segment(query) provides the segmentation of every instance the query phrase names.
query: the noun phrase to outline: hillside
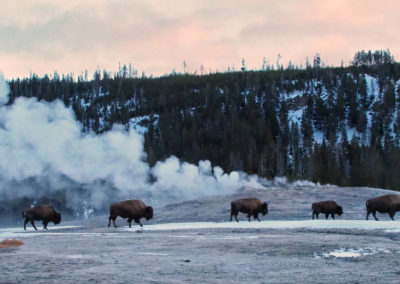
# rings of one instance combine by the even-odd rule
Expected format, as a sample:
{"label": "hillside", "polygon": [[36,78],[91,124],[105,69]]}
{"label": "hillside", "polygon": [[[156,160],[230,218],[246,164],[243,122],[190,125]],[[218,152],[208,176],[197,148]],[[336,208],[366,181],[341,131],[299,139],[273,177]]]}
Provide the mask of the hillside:
{"label": "hillside", "polygon": [[131,76],[124,67],[113,76],[108,72],[96,72],[91,80],[81,74],[75,82],[72,75],[58,75],[39,77],[33,74],[30,78],[12,80],[10,105],[18,96],[33,97],[46,101],[62,100],[66,106],[72,109],[85,132],[103,133],[108,131],[116,124],[122,124],[127,129],[132,127],[145,136],[145,149],[150,166],[173,155],[184,161],[196,163],[200,160],[209,160],[226,171],[238,170],[264,177],[286,176],[289,180],[304,179],[316,182],[356,186],[370,186],[394,189],[400,189],[399,162],[400,112],[400,66],[394,60],[364,59],[361,52],[356,55],[352,66],[335,68],[316,66],[299,69],[292,66],[285,69],[273,70],[218,73],[205,75],[173,74],[157,78]]}

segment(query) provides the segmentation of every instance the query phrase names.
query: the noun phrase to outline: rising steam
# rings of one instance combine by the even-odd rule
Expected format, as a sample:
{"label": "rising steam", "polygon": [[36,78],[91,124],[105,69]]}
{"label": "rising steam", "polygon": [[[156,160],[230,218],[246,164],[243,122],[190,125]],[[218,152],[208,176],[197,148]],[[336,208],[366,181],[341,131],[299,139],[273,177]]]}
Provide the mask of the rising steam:
{"label": "rising steam", "polygon": [[[69,109],[60,101],[49,103],[21,97],[16,99],[12,105],[7,107],[9,88],[3,77],[0,78],[0,200],[26,197],[35,199],[46,197],[63,196],[63,201],[67,207],[78,211],[83,206],[100,210],[107,208],[111,202],[123,199],[142,198],[146,202],[157,206],[173,201],[185,200],[202,196],[232,192],[242,186],[248,185],[261,187],[256,177],[250,177],[242,173],[234,172],[227,174],[219,167],[212,167],[210,161],[200,161],[198,165],[180,162],[177,158],[172,156],[165,161],[159,162],[152,168],[145,162],[146,156],[143,147],[143,137],[131,129],[127,131],[121,126],[116,126],[109,132],[99,135],[82,133],[80,124],[76,121],[73,111]],[[150,183],[150,176],[156,180]]]}

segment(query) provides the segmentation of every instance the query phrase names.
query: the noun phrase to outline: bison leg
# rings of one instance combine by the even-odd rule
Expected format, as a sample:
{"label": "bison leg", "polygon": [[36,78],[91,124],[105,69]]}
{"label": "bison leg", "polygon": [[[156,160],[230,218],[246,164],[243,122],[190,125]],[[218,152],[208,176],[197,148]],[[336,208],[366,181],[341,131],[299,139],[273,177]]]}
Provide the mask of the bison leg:
{"label": "bison leg", "polygon": [[140,219],[134,219],[135,223],[139,224],[141,228],[142,227],[143,227],[142,223],[141,223]]}
{"label": "bison leg", "polygon": [[373,216],[377,222],[378,221],[379,221],[377,217],[376,216],[376,211],[372,211]]}
{"label": "bison leg", "polygon": [[117,226],[115,222],[115,221],[117,217],[110,217],[112,216],[108,217],[111,219],[109,220],[112,220],[114,227],[117,228]]}
{"label": "bison leg", "polygon": [[247,216],[249,222],[250,222],[252,214],[251,216],[250,212]]}
{"label": "bison leg", "polygon": [[132,218],[128,218],[129,228],[131,228]]}
{"label": "bison leg", "polygon": [[230,223],[232,221],[232,217],[234,216],[236,221],[239,222],[237,216],[238,214],[239,213],[233,210],[231,210],[230,219]]}
{"label": "bison leg", "polygon": [[260,223],[260,220],[257,213],[253,215],[255,220],[256,218]]}
{"label": "bison leg", "polygon": [[312,215],[312,219],[314,219],[315,212],[313,210]]}
{"label": "bison leg", "polygon": [[237,210],[235,205],[233,204],[231,204],[231,212],[230,221],[232,221],[232,216],[234,216],[237,222],[239,222],[237,216],[239,212],[239,210]]}
{"label": "bison leg", "polygon": [[371,211],[367,210],[366,220],[368,220],[369,214],[370,216]]}
{"label": "bison leg", "polygon": [[395,212],[389,212],[389,215],[392,220],[394,220],[394,218]]}
{"label": "bison leg", "polygon": [[116,221],[117,216],[110,215],[109,217],[109,221],[108,226],[109,228],[111,224],[111,221],[113,221],[113,224],[116,229],[117,227],[115,223],[115,219]]}
{"label": "bison leg", "polygon": [[24,230],[26,230],[26,226],[29,221],[28,218],[25,218],[24,223]]}
{"label": "bison leg", "polygon": [[38,230],[35,225],[33,220],[30,220],[31,224],[34,228],[36,230]]}
{"label": "bison leg", "polygon": [[42,228],[47,230],[48,221],[43,221],[43,225],[44,227]]}
{"label": "bison leg", "polygon": [[335,219],[334,214],[331,214],[332,219],[336,220]]}
{"label": "bison leg", "polygon": [[327,212],[325,215],[326,217],[326,221],[328,219],[329,215]]}

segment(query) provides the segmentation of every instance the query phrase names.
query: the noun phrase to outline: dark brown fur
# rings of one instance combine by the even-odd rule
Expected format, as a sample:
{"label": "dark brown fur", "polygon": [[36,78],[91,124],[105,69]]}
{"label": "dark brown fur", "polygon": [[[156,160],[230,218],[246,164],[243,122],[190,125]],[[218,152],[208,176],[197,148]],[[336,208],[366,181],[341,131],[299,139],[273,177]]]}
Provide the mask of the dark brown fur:
{"label": "dark brown fur", "polygon": [[252,216],[259,221],[258,214],[260,213],[265,216],[268,212],[268,206],[266,202],[262,203],[259,199],[255,198],[244,198],[246,199],[241,199],[231,202],[231,210],[230,221],[232,221],[232,219],[233,215],[238,223],[239,221],[237,217],[238,213],[241,212],[247,214],[248,219],[249,223],[250,221],[251,216]]}
{"label": "dark brown fur", "polygon": [[386,195],[367,200],[366,203],[366,207],[367,211],[366,220],[368,220],[369,215],[371,212],[376,221],[378,221],[378,218],[376,216],[376,211],[380,212],[381,213],[388,213],[391,219],[394,220],[395,213],[400,210],[400,195],[390,194],[391,195]]}
{"label": "dark brown fur", "polygon": [[320,213],[325,214],[327,220],[330,214],[333,219],[335,219],[334,215],[337,214],[340,216],[343,214],[342,207],[338,205],[335,201],[323,201],[321,202],[317,202],[312,204],[312,211],[313,211],[312,215],[312,219],[314,219],[314,214],[319,220],[319,215]]}
{"label": "dark brown fur", "polygon": [[144,217],[147,221],[153,217],[153,208],[144,204],[141,200],[127,200],[121,202],[113,203],[110,207],[110,213],[108,227],[110,227],[112,219],[115,228],[117,227],[115,223],[117,216],[119,216],[122,218],[128,218],[129,227],[131,227],[131,223],[133,219],[137,223],[142,227],[143,226],[139,219]]}
{"label": "dark brown fur", "polygon": [[59,224],[61,221],[61,214],[55,211],[55,210],[52,206],[48,205],[42,205],[24,210],[22,213],[23,218],[25,218],[24,223],[24,230],[26,230],[26,224],[30,221],[35,230],[37,230],[36,225],[35,227],[34,221],[40,221],[40,219],[43,223],[44,229],[48,230],[47,229],[47,226],[49,222],[53,222],[55,224]]}

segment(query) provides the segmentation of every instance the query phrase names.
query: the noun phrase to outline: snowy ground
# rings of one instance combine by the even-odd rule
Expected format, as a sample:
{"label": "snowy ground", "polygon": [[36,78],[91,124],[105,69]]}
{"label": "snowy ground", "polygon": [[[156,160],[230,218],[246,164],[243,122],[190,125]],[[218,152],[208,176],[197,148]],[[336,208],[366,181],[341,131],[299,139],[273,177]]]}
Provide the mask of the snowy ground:
{"label": "snowy ground", "polygon": [[[41,229],[34,231],[30,225],[25,233],[22,228],[22,221],[18,228],[0,228],[0,240],[14,237],[26,243],[21,247],[0,250],[0,283],[207,283],[398,283],[400,274],[400,221],[389,221],[388,216],[378,215],[382,221],[365,220],[365,199],[388,193],[377,189],[325,187],[277,188],[262,192],[257,190],[244,189],[232,196],[222,196],[169,205],[163,208],[156,208],[155,219],[145,222],[142,230],[137,225],[130,229],[126,225],[126,221],[117,218],[118,228],[107,228],[107,216],[97,216],[88,220],[64,222],[59,226],[49,226],[48,232]],[[261,217],[262,222],[247,222],[244,215],[239,215],[240,223],[228,222],[230,200],[243,196],[254,196],[270,202],[270,214]],[[311,201],[333,199],[343,206],[345,214],[335,220],[311,220]]]}

